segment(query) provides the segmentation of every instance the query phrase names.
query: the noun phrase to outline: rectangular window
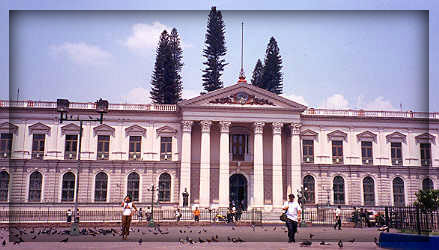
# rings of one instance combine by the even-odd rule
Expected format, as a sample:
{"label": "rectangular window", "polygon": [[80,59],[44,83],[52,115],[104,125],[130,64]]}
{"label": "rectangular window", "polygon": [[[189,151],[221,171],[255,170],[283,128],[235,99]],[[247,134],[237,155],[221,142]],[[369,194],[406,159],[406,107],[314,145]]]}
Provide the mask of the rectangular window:
{"label": "rectangular window", "polygon": [[243,161],[245,160],[246,146],[245,148],[246,142],[246,136],[243,134],[234,134],[231,136],[232,142],[231,144],[232,148],[232,160],[235,161]]}
{"label": "rectangular window", "polygon": [[161,137],[161,147],[160,156],[160,160],[172,160],[172,137]]}
{"label": "rectangular window", "polygon": [[65,144],[65,159],[76,159],[78,142],[78,135],[66,135]]}
{"label": "rectangular window", "polygon": [[402,165],[402,146],[400,142],[392,142],[391,145],[391,157],[392,165]]}
{"label": "rectangular window", "polygon": [[362,159],[362,163],[365,165],[372,165],[373,163],[373,155],[372,146],[372,142],[366,141],[362,141],[361,144]]}
{"label": "rectangular window", "polygon": [[141,156],[141,136],[130,136],[129,143],[129,159],[132,160],[139,160]]}
{"label": "rectangular window", "polygon": [[424,166],[431,166],[431,144],[429,143],[422,143],[420,144],[421,156],[421,165]]}
{"label": "rectangular window", "polygon": [[311,140],[303,140],[303,162],[306,163],[313,163],[314,161],[314,157],[313,142],[315,141]]}
{"label": "rectangular window", "polygon": [[108,135],[98,135],[97,154],[97,159],[100,160],[108,160],[109,158],[109,154],[110,136]]}
{"label": "rectangular window", "polygon": [[333,163],[338,164],[342,164],[343,162],[343,141],[332,141],[332,153]]}
{"label": "rectangular window", "polygon": [[31,154],[32,159],[43,159],[44,154],[45,140],[45,134],[33,134],[32,152],[32,156]]}
{"label": "rectangular window", "polygon": [[0,158],[10,158],[12,150],[12,144],[13,134],[11,133],[2,133],[0,136]]}

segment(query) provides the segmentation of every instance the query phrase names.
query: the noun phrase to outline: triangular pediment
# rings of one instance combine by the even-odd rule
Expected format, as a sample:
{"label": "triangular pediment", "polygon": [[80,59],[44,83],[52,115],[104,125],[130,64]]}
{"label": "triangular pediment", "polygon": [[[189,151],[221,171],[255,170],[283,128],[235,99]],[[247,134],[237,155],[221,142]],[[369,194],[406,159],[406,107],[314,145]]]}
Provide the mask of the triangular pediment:
{"label": "triangular pediment", "polygon": [[18,131],[18,126],[12,124],[8,122],[5,122],[0,124],[0,132],[5,133],[16,133],[17,129]]}
{"label": "triangular pediment", "polygon": [[80,128],[78,125],[71,123],[66,125],[62,127],[61,128],[62,134],[79,134]]}
{"label": "triangular pediment", "polygon": [[165,134],[170,135],[175,135],[177,132],[177,130],[169,126],[163,126],[163,127],[156,129],[156,131],[157,135],[161,135]]}
{"label": "triangular pediment", "polygon": [[303,105],[258,87],[245,83],[237,83],[237,84],[216,90],[178,103],[179,107],[216,107],[239,108],[261,108],[284,109],[296,111],[300,112],[304,111],[307,107]]}
{"label": "triangular pediment", "polygon": [[340,130],[336,130],[327,134],[329,140],[336,140],[341,139],[345,140],[347,137],[347,133],[344,132]]}
{"label": "triangular pediment", "polygon": [[106,124],[102,124],[94,128],[93,129],[95,135],[114,135],[115,130],[116,129]]}
{"label": "triangular pediment", "polygon": [[427,132],[422,134],[421,134],[415,137],[415,138],[418,143],[422,143],[426,142],[426,143],[430,142],[435,143],[435,136]]}
{"label": "triangular pediment", "polygon": [[369,131],[364,131],[364,132],[357,134],[357,139],[360,141],[376,141],[377,136],[376,134]]}
{"label": "triangular pediment", "polygon": [[390,142],[406,142],[406,135],[403,134],[399,132],[394,132],[386,136],[387,141]]}
{"label": "triangular pediment", "polygon": [[318,133],[313,131],[309,129],[307,129],[301,132],[301,136],[314,137],[318,136]]}
{"label": "triangular pediment", "polygon": [[38,133],[46,134],[50,133],[50,127],[46,125],[39,122],[30,126],[29,127],[29,131],[31,134]]}
{"label": "triangular pediment", "polygon": [[134,135],[138,135],[145,136],[146,132],[146,129],[140,126],[135,124],[125,129],[125,132],[127,136]]}

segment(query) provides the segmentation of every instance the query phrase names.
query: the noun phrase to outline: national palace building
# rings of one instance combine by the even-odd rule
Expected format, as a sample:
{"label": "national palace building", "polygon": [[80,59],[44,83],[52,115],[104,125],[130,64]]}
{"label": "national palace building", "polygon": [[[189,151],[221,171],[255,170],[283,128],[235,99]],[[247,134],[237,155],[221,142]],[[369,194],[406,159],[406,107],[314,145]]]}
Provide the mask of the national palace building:
{"label": "national palace building", "polygon": [[[5,206],[12,204],[19,206],[72,205],[77,194],[81,206],[117,205],[126,194],[131,194],[138,204],[150,204],[152,197],[150,189],[153,183],[158,189],[153,198],[163,207],[183,205],[183,192],[187,191],[189,206],[212,207],[227,207],[231,201],[237,201],[249,208],[257,207],[269,211],[280,208],[290,192],[296,194],[302,185],[307,188],[307,204],[362,206],[411,205],[414,201],[416,192],[421,189],[439,188],[439,113],[383,111],[313,109],[244,82],[239,83],[171,105],[147,104],[110,104],[101,124],[95,121],[84,122],[80,156],[79,193],[75,193],[80,124],[71,120],[60,123],[56,102],[26,101],[0,101],[0,131],[1,135],[0,164],[0,202]],[[71,102],[68,117],[96,117],[95,103],[79,103]]]}

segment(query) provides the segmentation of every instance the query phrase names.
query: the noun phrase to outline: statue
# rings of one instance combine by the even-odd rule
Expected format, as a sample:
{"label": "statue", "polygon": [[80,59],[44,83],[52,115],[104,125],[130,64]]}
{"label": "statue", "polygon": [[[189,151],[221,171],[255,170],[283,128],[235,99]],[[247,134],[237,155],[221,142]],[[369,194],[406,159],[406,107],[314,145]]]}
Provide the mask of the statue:
{"label": "statue", "polygon": [[188,194],[187,189],[186,187],[183,193],[182,192],[183,200],[183,207],[188,207],[188,202],[189,192]]}

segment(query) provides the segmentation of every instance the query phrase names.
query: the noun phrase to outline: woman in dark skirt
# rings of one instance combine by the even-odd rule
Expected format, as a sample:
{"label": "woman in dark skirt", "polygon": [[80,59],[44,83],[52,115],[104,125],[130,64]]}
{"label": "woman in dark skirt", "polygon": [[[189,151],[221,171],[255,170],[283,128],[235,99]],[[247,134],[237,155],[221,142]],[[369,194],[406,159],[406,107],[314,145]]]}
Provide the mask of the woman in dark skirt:
{"label": "woman in dark skirt", "polygon": [[122,236],[123,240],[126,240],[128,235],[129,235],[129,230],[132,218],[132,216],[137,209],[133,202],[132,201],[130,196],[128,195],[127,195],[121,205],[123,207],[122,222]]}

